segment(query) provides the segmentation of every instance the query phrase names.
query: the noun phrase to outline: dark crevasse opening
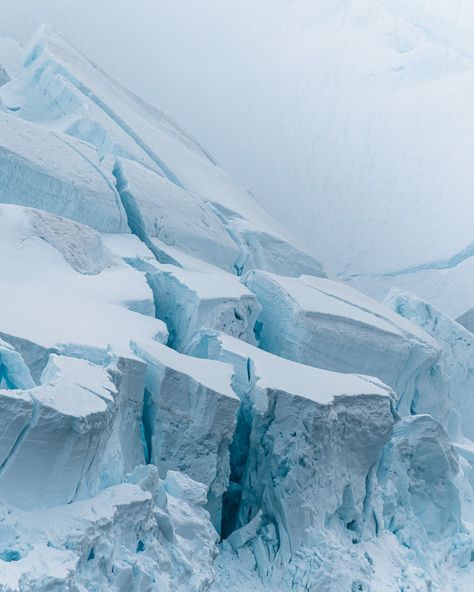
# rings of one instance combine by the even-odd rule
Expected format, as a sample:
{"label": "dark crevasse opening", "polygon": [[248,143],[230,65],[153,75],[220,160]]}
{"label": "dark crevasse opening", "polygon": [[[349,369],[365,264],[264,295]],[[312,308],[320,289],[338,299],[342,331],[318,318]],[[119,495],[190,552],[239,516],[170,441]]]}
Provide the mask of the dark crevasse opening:
{"label": "dark crevasse opening", "polygon": [[142,417],[142,439],[144,451],[145,461],[146,464],[150,464],[152,457],[152,444],[155,427],[155,409],[152,396],[146,388],[145,390]]}
{"label": "dark crevasse opening", "polygon": [[[221,540],[225,539],[240,526],[238,523],[238,519],[242,495],[243,482],[249,454],[250,442],[250,436],[252,425],[253,417],[251,400],[248,392],[239,394],[241,398],[241,403],[238,411],[236,429],[232,441],[229,448],[230,458],[230,476],[228,488],[223,497],[221,532]],[[247,372],[249,383],[251,383],[253,373],[249,359],[247,366]],[[234,390],[238,386],[234,384]]]}
{"label": "dark crevasse opening", "polygon": [[179,263],[156,245],[150,239],[146,231],[145,223],[138,203],[128,186],[128,182],[124,174],[122,166],[118,160],[117,160],[113,168],[112,173],[115,179],[115,184],[127,217],[128,225],[132,233],[138,237],[148,248],[153,254],[159,263],[166,264],[170,264],[181,267]]}

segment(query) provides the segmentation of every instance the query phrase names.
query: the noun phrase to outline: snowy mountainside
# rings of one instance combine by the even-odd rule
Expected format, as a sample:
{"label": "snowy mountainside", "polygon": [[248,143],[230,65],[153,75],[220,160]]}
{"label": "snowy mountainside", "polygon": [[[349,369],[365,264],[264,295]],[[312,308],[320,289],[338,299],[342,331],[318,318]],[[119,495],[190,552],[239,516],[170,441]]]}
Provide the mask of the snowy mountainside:
{"label": "snowy mountainside", "polygon": [[311,592],[464,591],[472,573],[474,504],[474,409],[471,404],[471,333],[437,309],[400,291],[382,305],[347,285],[328,279],[318,261],[294,244],[254,199],[215,164],[204,149],[166,117],[120,86],[57,33],[44,26],[26,48],[21,69],[12,43],[1,41],[0,132],[0,591],[139,592],[302,591]]}
{"label": "snowy mountainside", "polygon": [[[232,175],[251,189],[265,207],[298,239],[298,245],[323,262],[326,270],[381,300],[391,287],[400,285],[457,317],[471,307],[473,238],[469,221],[472,216],[470,155],[474,138],[470,102],[473,84],[473,9],[470,0],[275,0],[228,2],[180,0],[138,0],[132,5],[125,0],[102,0],[100,6],[64,0],[4,0],[0,33],[23,42],[44,19],[55,24],[119,80],[167,112],[193,133]],[[113,12],[115,27],[105,26]]]}

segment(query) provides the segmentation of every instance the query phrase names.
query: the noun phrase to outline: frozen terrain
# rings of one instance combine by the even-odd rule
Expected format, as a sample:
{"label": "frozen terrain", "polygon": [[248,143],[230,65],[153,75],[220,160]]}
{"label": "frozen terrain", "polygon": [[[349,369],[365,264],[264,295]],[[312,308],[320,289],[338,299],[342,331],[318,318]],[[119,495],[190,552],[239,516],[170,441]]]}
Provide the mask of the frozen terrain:
{"label": "frozen terrain", "polygon": [[[0,44],[0,592],[467,592],[474,577],[474,357],[471,313],[457,320],[411,293],[393,290],[383,304],[340,281],[329,280],[318,259],[294,242],[252,196],[219,167],[201,145],[166,116],[121,86],[53,29],[45,26],[22,48],[6,38]],[[364,10],[350,15],[348,28],[379,21],[359,19],[375,15],[368,1]],[[342,3],[335,3],[320,19],[338,19]],[[398,253],[400,264],[410,264],[407,251]],[[468,52],[468,37],[457,41]],[[341,245],[334,256],[348,254]]]}
{"label": "frozen terrain", "polygon": [[[168,112],[195,135],[228,171],[243,182],[309,252],[322,260],[328,270],[352,281],[355,286],[382,300],[393,285],[411,290],[456,317],[472,306],[474,237],[471,229],[473,169],[470,162],[474,139],[471,99],[474,82],[474,10],[471,0],[258,0],[242,0],[238,2],[142,0],[102,0],[99,6],[65,0],[3,0],[0,33],[24,42],[44,19],[59,27],[119,80]],[[114,27],[103,26],[113,13]],[[153,71],[157,76],[142,76],[143,71]]]}

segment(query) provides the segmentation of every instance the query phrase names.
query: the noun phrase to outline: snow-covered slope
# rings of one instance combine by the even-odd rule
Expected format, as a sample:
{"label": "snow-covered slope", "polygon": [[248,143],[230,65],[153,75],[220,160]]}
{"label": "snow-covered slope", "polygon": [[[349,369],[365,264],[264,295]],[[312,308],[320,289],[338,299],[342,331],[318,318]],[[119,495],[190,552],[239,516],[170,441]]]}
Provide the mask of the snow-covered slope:
{"label": "snow-covered slope", "polygon": [[[104,0],[99,7],[58,0],[22,0],[23,13],[20,18],[17,0],[6,0],[0,31],[23,41],[43,19],[52,19],[120,79],[169,112],[195,134],[227,170],[243,181],[331,272],[365,277],[354,279],[357,285],[382,298],[391,286],[400,283],[457,315],[472,305],[462,287],[472,276],[472,271],[459,268],[460,260],[472,257],[471,202],[472,168],[469,161],[474,139],[470,99],[474,82],[473,10],[471,0],[317,0],[271,0],[228,2],[181,0],[131,3]],[[114,27],[103,27],[113,12]],[[156,76],[141,76],[142,70],[155,72]],[[193,100],[189,100],[188,89],[193,88]]]}
{"label": "snow-covered slope", "polygon": [[[103,0],[99,6],[54,0],[20,0],[21,11],[16,0],[4,0],[0,33],[24,41],[45,18],[58,25],[116,77],[185,124],[228,171],[245,184],[310,253],[321,259],[331,274],[338,274],[381,300],[393,285],[403,286],[456,316],[471,308],[473,239],[470,225],[472,172],[469,159],[474,139],[470,99],[474,82],[473,8],[470,0],[363,0],[266,0],[241,2],[141,0],[134,2]],[[114,27],[107,27],[110,14],[114,14]],[[142,71],[153,72],[154,76],[142,76]],[[189,88],[193,88],[193,100],[189,100]]]}
{"label": "snow-covered slope", "polygon": [[384,306],[346,285],[326,278],[319,262],[289,241],[255,199],[217,166],[198,143],[164,115],[123,88],[47,26],[27,45],[21,69],[15,57],[15,44],[0,43],[5,74],[0,87],[0,409],[0,591],[200,592],[241,591],[371,592],[468,590],[464,584],[472,576],[474,455],[469,331],[432,307],[425,318],[422,303],[396,295]]}

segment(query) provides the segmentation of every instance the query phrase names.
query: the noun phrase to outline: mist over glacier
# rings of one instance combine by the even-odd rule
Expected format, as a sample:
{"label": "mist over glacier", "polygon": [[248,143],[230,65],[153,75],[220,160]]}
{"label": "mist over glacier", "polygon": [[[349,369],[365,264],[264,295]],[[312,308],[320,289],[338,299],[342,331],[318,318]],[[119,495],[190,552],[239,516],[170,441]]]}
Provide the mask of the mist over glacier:
{"label": "mist over glacier", "polygon": [[472,71],[474,10],[465,0],[432,2],[395,0],[128,1],[2,0],[0,24],[0,592],[470,592],[474,575],[474,303],[474,252],[471,219]]}

